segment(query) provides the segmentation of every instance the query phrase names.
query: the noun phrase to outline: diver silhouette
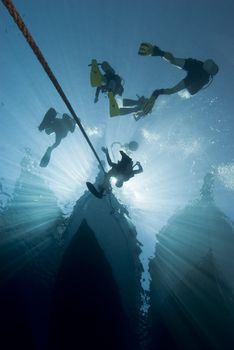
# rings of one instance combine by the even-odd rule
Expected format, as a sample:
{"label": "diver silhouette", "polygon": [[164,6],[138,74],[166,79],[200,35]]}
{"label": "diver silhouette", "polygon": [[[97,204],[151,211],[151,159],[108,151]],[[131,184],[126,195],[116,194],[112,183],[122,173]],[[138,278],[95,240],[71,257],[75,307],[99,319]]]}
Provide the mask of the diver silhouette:
{"label": "diver silhouette", "polygon": [[[97,63],[96,60],[92,60],[91,67],[91,84],[92,86],[96,86],[96,90],[94,102],[95,104],[98,100],[100,92],[105,93],[113,93],[114,97],[116,95],[122,96],[122,94],[124,90],[122,83],[122,78],[118,75],[116,74],[114,69],[111,67],[109,63],[105,61],[101,63]],[[104,73],[103,75],[98,66],[99,65]]]}
{"label": "diver silhouette", "polygon": [[[86,182],[87,187],[92,194],[98,198],[102,198],[105,194],[110,192],[111,190],[110,180],[112,177],[116,178],[115,186],[120,188],[127,181],[134,176],[143,172],[143,169],[139,161],[134,166],[132,160],[125,152],[121,151],[120,152],[122,159],[116,163],[112,162],[107,148],[103,147],[102,146],[102,150],[105,154],[108,163],[111,168],[105,175],[102,184],[98,186],[98,191],[94,185],[89,182]],[[133,170],[135,166],[138,166],[138,169]]]}
{"label": "diver silhouette", "polygon": [[162,89],[156,89],[152,94],[141,106],[142,110],[139,109],[138,111],[129,109],[130,110],[125,109],[121,114],[126,114],[131,113],[136,111],[136,120],[143,116],[147,115],[151,112],[156,100],[159,95],[170,95],[178,92],[185,89],[192,95],[196,94],[199,91],[210,82],[212,81],[214,76],[218,73],[219,69],[218,65],[211,59],[209,59],[202,61],[196,59],[188,58],[187,59],[174,57],[172,53],[160,50],[162,49],[149,43],[141,43],[138,53],[139,55],[148,56],[158,56],[163,58],[172,64],[176,66],[181,69],[185,70],[187,73],[186,77],[174,86],[170,88]]}
{"label": "diver silhouette", "polygon": [[212,59],[208,59],[203,62],[195,59],[190,58],[186,59],[182,58],[175,58],[171,53],[163,51],[160,48],[149,43],[142,43],[137,54],[146,56],[149,55],[162,57],[175,66],[186,71],[187,73],[186,77],[173,87],[164,89],[156,89],[148,99],[142,96],[137,99],[123,99],[123,107],[119,108],[116,101],[114,101],[112,97],[113,111],[110,116],[133,114],[136,121],[152,112],[155,102],[159,95],[168,95],[176,93],[184,89],[187,89],[191,95],[194,95],[210,82],[213,80],[213,76],[217,74],[219,70],[218,66]]}
{"label": "diver silhouette", "polygon": [[40,132],[41,131],[45,130],[46,134],[51,135],[49,134],[55,133],[55,141],[53,145],[47,148],[47,149],[44,155],[41,160],[40,165],[42,167],[46,167],[49,163],[52,151],[61,143],[62,139],[66,137],[69,131],[72,133],[74,132],[76,123],[75,122],[69,115],[65,114],[63,114],[62,119],[57,117],[57,113],[55,109],[54,108],[50,108],[46,113],[41,123],[38,128]]}

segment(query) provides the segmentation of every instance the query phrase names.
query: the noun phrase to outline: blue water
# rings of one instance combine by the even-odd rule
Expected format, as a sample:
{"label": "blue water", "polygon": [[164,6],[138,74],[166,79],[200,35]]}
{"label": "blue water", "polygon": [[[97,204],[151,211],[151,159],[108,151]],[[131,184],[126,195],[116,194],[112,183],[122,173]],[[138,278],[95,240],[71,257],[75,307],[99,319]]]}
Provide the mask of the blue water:
{"label": "blue water", "polygon": [[[119,201],[126,206],[138,233],[138,239],[143,245],[141,258],[147,274],[148,258],[154,254],[157,233],[167,222],[174,213],[200,197],[200,191],[205,173],[210,172],[215,175],[214,194],[215,203],[230,220],[234,220],[233,206],[234,202],[234,124],[233,115],[234,107],[233,92],[234,76],[233,15],[234,5],[232,1],[191,1],[179,0],[174,3],[160,0],[130,1],[58,0],[33,2],[16,0],[15,4],[76,112],[99,156],[103,158],[101,146],[111,147],[113,142],[124,144],[134,140],[139,144],[138,150],[132,153],[133,160],[141,162],[144,172],[128,182],[120,189],[113,187],[113,192]],[[24,166],[34,175],[41,179],[41,183],[36,185],[40,196],[45,195],[44,184],[49,189],[54,208],[50,207],[51,199],[49,195],[47,207],[34,212],[34,218],[22,216],[22,220],[30,220],[32,228],[58,215],[67,220],[73,211],[73,207],[86,189],[85,181],[94,181],[98,172],[98,163],[78,128],[64,139],[52,155],[49,165],[45,169],[39,166],[42,155],[53,142],[54,136],[39,132],[38,127],[46,111],[53,106],[61,115],[69,112],[22,35],[2,3],[0,9],[0,126],[0,213],[8,208]],[[173,53],[176,57],[201,59],[213,58],[221,68],[210,86],[193,96],[181,93],[170,96],[160,96],[151,114],[136,123],[132,115],[110,118],[107,96],[100,95],[99,103],[93,104],[95,90],[89,85],[89,64],[94,57],[100,62],[104,60],[108,61],[125,81],[123,97],[135,98],[137,94],[149,97],[154,89],[172,86],[184,77],[184,72],[158,57],[144,57],[137,54],[141,41],[149,42]],[[14,216],[11,223],[3,221],[4,229],[14,228]],[[116,144],[112,149],[117,160],[119,148]],[[28,156],[27,165],[21,163]],[[25,205],[21,200],[18,207]],[[122,101],[118,98],[120,106]]]}

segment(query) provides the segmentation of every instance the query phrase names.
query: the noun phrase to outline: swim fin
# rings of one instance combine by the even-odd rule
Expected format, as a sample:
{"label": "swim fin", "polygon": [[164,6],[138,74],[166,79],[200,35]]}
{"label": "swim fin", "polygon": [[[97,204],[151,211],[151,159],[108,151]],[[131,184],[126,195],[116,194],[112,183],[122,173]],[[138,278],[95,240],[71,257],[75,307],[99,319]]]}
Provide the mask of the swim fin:
{"label": "swim fin", "polygon": [[89,191],[97,198],[101,199],[103,197],[103,193],[102,192],[98,192],[94,185],[92,183],[88,182],[86,182],[86,185]]}
{"label": "swim fin", "polygon": [[48,148],[41,160],[40,165],[40,167],[47,167],[47,166],[49,163],[51,157],[52,149],[53,148],[49,147]]}
{"label": "swim fin", "polygon": [[102,85],[102,75],[98,66],[98,64],[96,60],[94,59],[92,59],[91,65],[90,78],[90,82],[92,87],[98,87]]}
{"label": "swim fin", "polygon": [[108,92],[109,104],[110,116],[112,117],[120,115],[120,110],[117,103],[115,98],[112,92]]}

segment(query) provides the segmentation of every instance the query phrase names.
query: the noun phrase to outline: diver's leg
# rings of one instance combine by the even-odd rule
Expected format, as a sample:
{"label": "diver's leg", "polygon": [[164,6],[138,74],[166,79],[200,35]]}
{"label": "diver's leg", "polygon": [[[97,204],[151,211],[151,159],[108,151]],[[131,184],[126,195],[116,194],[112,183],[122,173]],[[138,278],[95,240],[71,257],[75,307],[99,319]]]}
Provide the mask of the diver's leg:
{"label": "diver's leg", "polygon": [[123,98],[123,106],[127,106],[125,107],[130,106],[136,106],[138,104],[138,100],[132,99]]}
{"label": "diver's leg", "polygon": [[133,106],[138,106],[143,105],[146,101],[147,99],[143,96],[139,97],[137,98],[139,99],[128,99],[124,98],[123,101],[123,106],[127,106],[125,107],[130,106],[128,107]]}
{"label": "diver's leg", "polygon": [[47,148],[47,149],[44,155],[41,160],[40,165],[42,167],[46,167],[49,163],[51,156],[53,150],[60,144],[62,139],[61,135],[59,135],[56,133],[55,141],[53,145]]}
{"label": "diver's leg", "polygon": [[94,103],[97,103],[98,101],[99,96],[101,89],[100,85],[99,87],[96,88],[95,99],[94,98]]}
{"label": "diver's leg", "polygon": [[56,148],[61,142],[63,138],[62,136],[57,133],[56,132],[55,139],[55,143],[51,146],[52,150]]}
{"label": "diver's leg", "polygon": [[161,50],[158,46],[154,46],[153,49],[152,56],[159,56],[163,58],[172,64],[178,67],[179,68],[183,68],[185,63],[185,59],[184,58],[180,58],[176,57],[170,52]]}
{"label": "diver's leg", "polygon": [[142,106],[135,106],[137,107],[129,108],[119,108],[119,115],[125,115],[134,113],[138,112],[142,110]]}

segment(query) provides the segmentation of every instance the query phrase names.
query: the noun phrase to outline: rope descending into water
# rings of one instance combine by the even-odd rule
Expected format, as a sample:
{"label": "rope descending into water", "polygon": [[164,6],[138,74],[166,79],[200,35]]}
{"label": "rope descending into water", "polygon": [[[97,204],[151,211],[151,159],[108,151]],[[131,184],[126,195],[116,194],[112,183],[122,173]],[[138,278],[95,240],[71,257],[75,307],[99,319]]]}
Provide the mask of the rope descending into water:
{"label": "rope descending into water", "polygon": [[31,48],[47,74],[57,91],[67,107],[89,145],[99,163],[102,170],[105,174],[105,170],[99,157],[96,151],[84,129],[80,121],[70,103],[58,81],[49,66],[42,53],[33,38],[26,26],[20,15],[11,0],[2,0],[3,5],[4,4],[20,30],[26,39]]}

